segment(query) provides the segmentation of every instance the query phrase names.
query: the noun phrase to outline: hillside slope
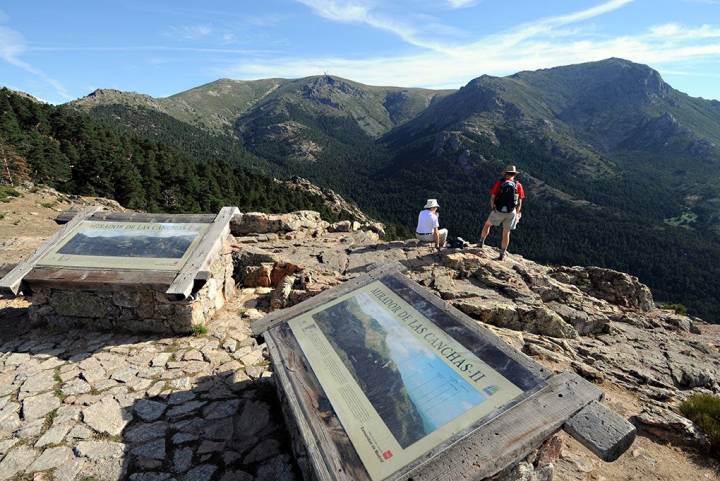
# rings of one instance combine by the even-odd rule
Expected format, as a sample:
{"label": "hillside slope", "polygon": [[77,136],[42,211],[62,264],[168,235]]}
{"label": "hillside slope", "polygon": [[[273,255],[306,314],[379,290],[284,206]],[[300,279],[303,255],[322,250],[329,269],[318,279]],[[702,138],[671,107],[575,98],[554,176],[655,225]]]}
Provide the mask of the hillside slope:
{"label": "hillside slope", "polygon": [[[128,94],[75,102],[109,127],[116,125],[152,139],[163,138],[199,159],[222,157],[281,176],[301,175],[322,186],[330,187],[356,202],[363,210],[410,233],[418,210],[427,197],[438,197],[443,207],[442,222],[454,234],[476,240],[486,210],[487,190],[505,163],[518,164],[529,194],[525,217],[511,247],[544,262],[602,265],[632,272],[653,287],[661,299],[685,303],[692,311],[720,321],[720,292],[714,281],[720,274],[716,261],[720,252],[720,102],[693,98],[672,88],[650,67],[615,58],[602,61],[520,73],[506,77],[480,76],[456,92],[367,86],[330,76],[290,80],[239,82],[221,80],[166,99],[152,99]],[[181,98],[193,107],[193,119],[167,106]],[[223,128],[207,127],[221,116]],[[684,272],[682,283],[677,281],[677,272]]]}

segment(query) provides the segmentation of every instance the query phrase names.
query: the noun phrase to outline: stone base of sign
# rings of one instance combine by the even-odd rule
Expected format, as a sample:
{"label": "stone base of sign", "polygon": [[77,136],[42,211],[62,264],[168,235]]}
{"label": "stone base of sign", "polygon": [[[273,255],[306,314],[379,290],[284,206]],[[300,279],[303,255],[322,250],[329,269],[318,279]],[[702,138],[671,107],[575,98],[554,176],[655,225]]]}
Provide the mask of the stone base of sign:
{"label": "stone base of sign", "polygon": [[161,286],[135,285],[111,285],[89,289],[64,285],[60,287],[33,287],[29,312],[29,317],[34,324],[44,324],[61,328],[82,327],[118,331],[167,333],[181,334],[190,333],[208,324],[217,310],[235,295],[235,282],[233,278],[233,264],[230,243],[226,242],[223,250],[211,263],[209,277],[203,287],[186,300],[173,301],[168,298]]}

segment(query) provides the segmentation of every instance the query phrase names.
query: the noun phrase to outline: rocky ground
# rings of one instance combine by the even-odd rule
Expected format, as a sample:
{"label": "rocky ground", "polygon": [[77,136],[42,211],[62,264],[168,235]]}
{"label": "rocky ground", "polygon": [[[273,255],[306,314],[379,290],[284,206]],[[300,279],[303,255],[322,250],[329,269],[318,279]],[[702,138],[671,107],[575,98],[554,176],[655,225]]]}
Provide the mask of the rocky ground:
{"label": "rocky ground", "polygon": [[[239,237],[235,257],[241,294],[218,314],[206,333],[184,338],[28,327],[25,299],[0,300],[0,480],[182,480],[299,480],[272,383],[272,368],[267,363],[263,344],[249,335],[249,322],[270,308],[272,298],[288,305],[365,271],[369,264],[399,260],[410,268],[409,276],[436,291],[438,295],[500,334],[507,342],[554,370],[574,370],[606,391],[606,403],[638,425],[641,433],[633,447],[615,463],[603,463],[567,435],[561,434],[503,479],[581,481],[647,480],[720,480],[718,466],[700,450],[703,439],[690,422],[675,413],[677,402],[692,392],[720,392],[720,332],[714,325],[654,308],[649,290],[630,276],[601,269],[549,268],[513,255],[505,263],[494,261],[498,251],[490,248],[440,252],[409,242],[381,243],[376,233],[342,225],[334,233],[322,228]],[[56,229],[50,218],[77,199],[65,199],[48,208],[53,192],[38,191],[0,205],[3,248],[0,262],[16,262]],[[279,298],[277,286],[284,275],[294,275],[295,283]]]}

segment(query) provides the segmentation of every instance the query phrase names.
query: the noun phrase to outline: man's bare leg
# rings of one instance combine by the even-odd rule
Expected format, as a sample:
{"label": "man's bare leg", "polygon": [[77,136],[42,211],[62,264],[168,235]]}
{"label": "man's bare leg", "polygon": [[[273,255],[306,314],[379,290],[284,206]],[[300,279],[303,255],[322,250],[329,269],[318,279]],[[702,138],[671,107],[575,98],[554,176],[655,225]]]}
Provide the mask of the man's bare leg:
{"label": "man's bare leg", "polygon": [[484,247],[485,241],[489,233],[492,226],[493,225],[489,222],[487,220],[483,227],[481,235],[481,247]]}
{"label": "man's bare leg", "polygon": [[510,229],[503,227],[501,245],[500,255],[499,258],[500,260],[504,259],[505,254],[509,245],[510,237]]}

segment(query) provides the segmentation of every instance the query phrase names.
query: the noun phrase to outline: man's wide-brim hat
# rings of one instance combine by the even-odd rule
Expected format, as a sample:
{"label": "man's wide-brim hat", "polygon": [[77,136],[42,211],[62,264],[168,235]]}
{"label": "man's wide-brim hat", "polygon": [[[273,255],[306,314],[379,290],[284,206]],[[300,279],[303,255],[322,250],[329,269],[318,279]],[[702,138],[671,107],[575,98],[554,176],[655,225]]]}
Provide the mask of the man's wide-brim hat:
{"label": "man's wide-brim hat", "polygon": [[437,208],[439,208],[440,207],[436,199],[428,199],[425,206],[424,205],[424,209]]}
{"label": "man's wide-brim hat", "polygon": [[503,172],[506,173],[512,173],[516,174],[520,172],[517,170],[515,165],[508,165]]}

